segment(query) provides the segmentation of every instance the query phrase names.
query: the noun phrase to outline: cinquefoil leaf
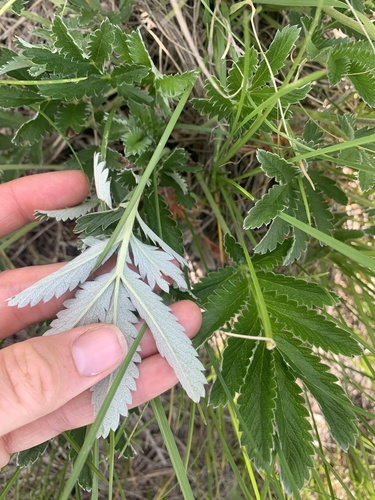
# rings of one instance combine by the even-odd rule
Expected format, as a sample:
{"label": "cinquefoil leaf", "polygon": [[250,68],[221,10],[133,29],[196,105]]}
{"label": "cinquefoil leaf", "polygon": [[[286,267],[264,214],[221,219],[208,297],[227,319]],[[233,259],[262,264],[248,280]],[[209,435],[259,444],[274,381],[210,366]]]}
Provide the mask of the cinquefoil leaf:
{"label": "cinquefoil leaf", "polygon": [[256,228],[260,227],[264,224],[268,224],[273,219],[288,206],[289,200],[289,194],[290,190],[289,185],[283,185],[275,184],[261,199],[257,201],[255,205],[249,212],[245,219],[243,224],[245,229]]}
{"label": "cinquefoil leaf", "polygon": [[73,38],[64,22],[62,18],[58,16],[56,16],[53,22],[52,27],[52,33],[54,36],[54,44],[61,54],[63,54],[66,58],[74,61],[81,62],[85,60],[82,52]]}
{"label": "cinquefoil leaf", "polygon": [[110,188],[109,171],[106,167],[106,161],[100,161],[100,154],[95,152],[94,157],[94,164],[93,168],[94,172],[94,179],[97,197],[106,203],[108,207],[112,209],[111,191]]}
{"label": "cinquefoil leaf", "polygon": [[101,24],[99,28],[90,36],[90,40],[88,46],[88,56],[91,61],[99,68],[99,70],[103,71],[105,63],[109,60],[112,52],[114,40],[115,38],[114,27],[107,17]]}
{"label": "cinquefoil leaf", "polygon": [[273,178],[280,184],[287,184],[291,180],[298,176],[301,172],[299,168],[291,163],[285,160],[278,155],[274,153],[269,152],[262,150],[257,150],[257,158],[261,165],[262,170],[265,172],[268,177]]}
{"label": "cinquefoil leaf", "polygon": [[95,200],[89,200],[74,207],[70,207],[65,209],[51,210],[37,210],[34,215],[40,220],[45,220],[49,218],[53,218],[58,221],[62,221],[73,220],[82,216],[86,214],[92,210],[99,203]]}

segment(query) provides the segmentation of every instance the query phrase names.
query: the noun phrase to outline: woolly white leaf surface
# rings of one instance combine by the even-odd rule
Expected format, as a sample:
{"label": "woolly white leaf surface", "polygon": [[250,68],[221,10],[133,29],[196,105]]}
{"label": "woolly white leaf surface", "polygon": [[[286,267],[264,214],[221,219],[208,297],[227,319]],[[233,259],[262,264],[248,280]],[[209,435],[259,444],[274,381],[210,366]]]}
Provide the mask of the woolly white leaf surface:
{"label": "woolly white leaf surface", "polygon": [[181,269],[172,262],[174,257],[156,247],[149,245],[143,243],[133,236],[132,235],[130,242],[132,253],[133,263],[138,267],[139,273],[142,279],[146,279],[151,289],[152,289],[157,285],[166,292],[170,290],[167,282],[162,275],[172,278],[179,287],[183,288],[187,288]]}
{"label": "woolly white leaf surface", "polygon": [[36,210],[35,215],[39,220],[44,220],[47,218],[54,218],[58,221],[63,221],[72,220],[82,216],[88,213],[98,204],[98,200],[90,200],[86,202],[76,206],[63,209],[55,210]]}
{"label": "woolly white leaf surface", "polygon": [[188,190],[187,184],[185,180],[179,173],[175,172],[167,172],[166,175],[167,175],[173,179],[179,186],[184,194],[187,194]]}
{"label": "woolly white leaf surface", "polygon": [[106,167],[106,161],[100,161],[100,154],[95,152],[93,160],[94,174],[94,179],[96,191],[98,198],[106,203],[108,207],[112,209],[112,205],[110,188],[109,171]]}
{"label": "woolly white leaf surface", "polygon": [[197,354],[191,343],[190,339],[184,334],[184,330],[168,306],[163,303],[161,297],[152,292],[149,286],[141,280],[135,272],[128,268],[124,270],[124,284],[129,294],[130,299],[141,317],[145,320],[153,335],[159,352],[168,362],[174,370],[176,375],[190,398],[196,402],[205,394],[204,385],[206,381],[202,372],[205,368],[197,358]]}
{"label": "woolly white leaf surface", "polygon": [[175,258],[181,265],[186,266],[187,264],[186,260],[176,252],[168,245],[155,233],[149,228],[141,218],[137,214],[137,220],[144,234],[167,253]]}
{"label": "woolly white leaf surface", "polygon": [[[39,301],[47,302],[54,296],[58,298],[67,291],[71,291],[86,280],[94,268],[98,257],[104,249],[108,240],[99,240],[92,238],[84,240],[85,244],[91,245],[77,257],[56,272],[52,273],[21,292],[15,296],[9,299],[8,304],[12,306],[24,307],[28,305],[32,306],[36,305]],[[105,258],[108,259],[112,253],[117,249],[114,247]]]}

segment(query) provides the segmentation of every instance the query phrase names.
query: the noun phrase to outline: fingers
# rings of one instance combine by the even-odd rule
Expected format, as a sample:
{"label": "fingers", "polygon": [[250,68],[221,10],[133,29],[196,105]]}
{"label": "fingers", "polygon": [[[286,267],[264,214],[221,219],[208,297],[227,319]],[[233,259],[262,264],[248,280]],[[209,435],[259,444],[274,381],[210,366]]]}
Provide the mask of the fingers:
{"label": "fingers", "polygon": [[0,186],[0,197],[2,208],[0,215],[0,237],[15,230],[28,222],[34,220],[34,210],[41,209],[47,210],[64,208],[79,204],[87,196],[89,187],[87,179],[83,173],[79,171],[65,171],[40,174],[20,178],[4,184]]}
{"label": "fingers", "polygon": [[52,336],[33,338],[0,350],[0,373],[1,387],[0,410],[0,436],[27,424],[56,410],[106,376],[118,366],[124,358],[127,350],[123,336],[115,326],[98,324],[78,328]]}
{"label": "fingers", "polygon": [[[27,449],[51,438],[66,430],[87,425],[93,422],[94,416],[91,401],[92,391],[88,390],[74,398],[57,410],[19,429],[4,436],[0,445],[0,466],[6,462],[1,459],[2,454],[7,457],[11,453]],[[139,366],[139,377],[137,381],[137,390],[133,394],[133,401],[130,407],[132,408],[142,404],[171,388],[177,381],[176,375],[165,359],[159,354],[154,354],[142,360]],[[173,305],[173,311],[185,329],[185,333],[191,338],[197,333],[201,325],[201,314],[199,308],[193,303],[189,301],[182,301]]]}

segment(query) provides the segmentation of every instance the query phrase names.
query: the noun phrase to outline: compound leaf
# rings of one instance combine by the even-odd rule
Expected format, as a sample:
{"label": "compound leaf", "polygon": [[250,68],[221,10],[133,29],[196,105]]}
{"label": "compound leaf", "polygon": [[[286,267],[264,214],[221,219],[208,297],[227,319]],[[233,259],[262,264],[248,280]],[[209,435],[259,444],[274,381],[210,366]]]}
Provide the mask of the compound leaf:
{"label": "compound leaf", "polygon": [[88,46],[88,56],[91,61],[93,61],[100,71],[103,71],[105,63],[108,62],[112,53],[114,40],[115,38],[113,26],[107,17],[101,24],[99,28],[95,32],[91,34],[90,39]]}
{"label": "compound leaf", "polygon": [[286,184],[300,174],[300,169],[296,166],[280,157],[280,156],[274,153],[269,152],[262,150],[257,150],[257,158],[260,164],[262,169],[268,177],[273,178],[280,184]]}
{"label": "compound leaf", "polygon": [[53,19],[52,29],[52,33],[54,36],[54,44],[61,54],[63,54],[66,58],[77,62],[81,62],[85,60],[81,50],[69,32],[67,27],[61,17],[57,16]]}
{"label": "compound leaf", "polygon": [[111,191],[110,187],[109,170],[106,166],[106,161],[100,161],[100,156],[99,152],[94,154],[93,166],[94,178],[96,193],[99,200],[104,201],[109,208],[112,209]]}
{"label": "compound leaf", "polygon": [[274,184],[261,199],[257,201],[254,207],[250,209],[250,210],[244,221],[243,225],[245,229],[252,229],[260,227],[264,224],[268,224],[273,219],[288,206],[289,200],[289,185],[284,185]]}

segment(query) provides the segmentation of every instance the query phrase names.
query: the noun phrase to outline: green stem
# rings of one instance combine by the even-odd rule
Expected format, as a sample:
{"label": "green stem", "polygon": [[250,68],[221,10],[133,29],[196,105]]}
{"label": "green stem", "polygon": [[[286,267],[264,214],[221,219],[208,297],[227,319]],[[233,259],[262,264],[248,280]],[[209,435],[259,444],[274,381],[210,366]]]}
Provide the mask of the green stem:
{"label": "green stem", "polygon": [[159,425],[160,430],[170,458],[172,462],[183,496],[185,500],[195,500],[189,483],[184,466],[167,419],[161,402],[159,397],[151,400],[151,405]]}
{"label": "green stem", "polygon": [[128,353],[115,378],[102,405],[94,422],[90,427],[80,452],[77,457],[73,467],[73,469],[66,483],[63,491],[60,497],[60,500],[68,500],[81,470],[91,450],[96,439],[97,434],[101,424],[108,410],[112,400],[123,377],[136,351],[147,328],[147,324],[144,324],[138,334],[130,348]]}
{"label": "green stem", "polygon": [[224,233],[230,233],[229,227],[227,225],[222,215],[221,214],[220,209],[216,203],[207,185],[203,179],[202,175],[197,171],[196,177],[203,191],[212,210],[214,214]]}
{"label": "green stem", "polygon": [[97,269],[101,264],[109,251],[117,240],[121,233],[124,227],[134,210],[137,210],[138,205],[148,180],[152,174],[158,163],[169,138],[182,112],[191,92],[193,85],[190,85],[182,96],[176,107],[164,132],[141,178],[139,183],[133,191],[131,198],[125,211],[118,223],[106,246],[98,259],[95,267],[93,271]]}
{"label": "green stem", "polygon": [[0,80],[0,84],[5,85],[9,85],[24,86],[57,85],[63,83],[74,83],[88,79],[85,77],[77,77],[75,78],[71,78],[55,80],[14,80],[8,79]]}

